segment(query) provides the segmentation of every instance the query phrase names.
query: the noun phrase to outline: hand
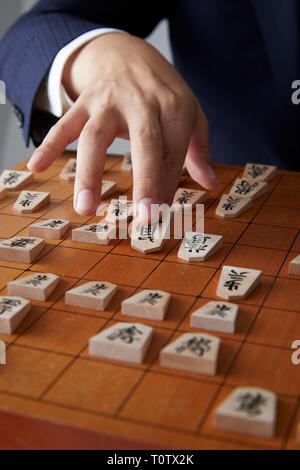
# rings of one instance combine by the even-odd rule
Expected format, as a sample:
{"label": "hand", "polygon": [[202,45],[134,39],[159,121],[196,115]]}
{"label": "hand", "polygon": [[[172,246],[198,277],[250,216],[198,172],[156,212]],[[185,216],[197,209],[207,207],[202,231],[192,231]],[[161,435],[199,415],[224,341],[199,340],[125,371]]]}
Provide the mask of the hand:
{"label": "hand", "polygon": [[164,203],[171,204],[181,173],[184,161],[192,178],[207,189],[216,189],[219,183],[211,165],[211,159],[209,149],[207,120],[196,97],[183,79],[171,64],[154,48],[145,41],[133,36],[122,33],[113,32],[94,39],[71,56],[64,70],[63,84],[68,94],[75,102],[71,109],[52,127],[40,147],[36,149],[28,164],[30,171],[43,172],[64,151],[67,146],[79,137],[77,156],[77,167],[74,192],[74,208],[79,214],[87,216],[94,214],[101,197],[101,181],[107,149],[116,137],[130,139],[133,169],[133,201],[138,204],[138,218],[143,223],[148,223],[151,203]]}

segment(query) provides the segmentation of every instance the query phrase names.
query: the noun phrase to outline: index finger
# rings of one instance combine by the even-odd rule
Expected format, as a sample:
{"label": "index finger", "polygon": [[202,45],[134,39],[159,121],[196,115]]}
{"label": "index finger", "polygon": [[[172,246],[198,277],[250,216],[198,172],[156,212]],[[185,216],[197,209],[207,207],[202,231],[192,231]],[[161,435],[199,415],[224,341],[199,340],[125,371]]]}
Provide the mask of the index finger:
{"label": "index finger", "polygon": [[137,206],[137,217],[141,224],[149,224],[151,213],[151,208],[153,204],[161,204],[165,198],[163,182],[163,151],[161,130],[158,118],[154,111],[149,110],[140,112],[135,109],[133,113],[127,117],[131,147],[133,175],[133,199]]}

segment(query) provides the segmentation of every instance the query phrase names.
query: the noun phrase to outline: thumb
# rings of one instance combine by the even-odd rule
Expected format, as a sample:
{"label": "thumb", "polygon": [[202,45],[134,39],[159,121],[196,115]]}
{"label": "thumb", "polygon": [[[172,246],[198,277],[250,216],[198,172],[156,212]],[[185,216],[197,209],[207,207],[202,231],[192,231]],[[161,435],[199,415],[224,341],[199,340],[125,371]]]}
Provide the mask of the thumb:
{"label": "thumb", "polygon": [[213,169],[212,164],[209,146],[208,129],[208,123],[199,103],[197,104],[195,121],[190,141],[186,159],[186,168],[193,179],[205,188],[209,190],[214,190],[218,188],[220,184],[218,179]]}

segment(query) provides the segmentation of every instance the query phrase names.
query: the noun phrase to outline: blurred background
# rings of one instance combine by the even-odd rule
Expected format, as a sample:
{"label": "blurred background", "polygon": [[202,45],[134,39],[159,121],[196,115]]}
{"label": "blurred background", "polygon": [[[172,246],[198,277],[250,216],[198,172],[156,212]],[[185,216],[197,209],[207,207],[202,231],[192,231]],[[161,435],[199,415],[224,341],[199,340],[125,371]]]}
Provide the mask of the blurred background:
{"label": "blurred background", "polygon": [[[8,101],[6,104],[0,104],[0,171],[10,167],[19,162],[29,157],[35,148],[32,145],[28,148],[25,147],[21,131],[17,125],[17,121],[12,107]],[[0,38],[13,22],[23,13],[32,7],[38,0],[0,0]],[[168,36],[168,26],[167,21],[162,21],[147,40],[162,52],[169,61],[172,61],[170,46]],[[129,143],[121,139],[117,139],[109,149],[109,153],[124,153],[129,150]],[[77,148],[75,142],[70,148]]]}

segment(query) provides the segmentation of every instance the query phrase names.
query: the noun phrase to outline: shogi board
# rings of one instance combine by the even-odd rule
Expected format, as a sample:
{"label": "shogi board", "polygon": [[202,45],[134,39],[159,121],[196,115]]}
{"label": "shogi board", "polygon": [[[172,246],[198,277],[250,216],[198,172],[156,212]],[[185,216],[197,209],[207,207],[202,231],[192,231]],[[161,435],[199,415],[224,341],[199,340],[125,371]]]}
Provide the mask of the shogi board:
{"label": "shogi board", "polygon": [[[300,449],[296,441],[296,429],[300,419],[300,365],[293,364],[291,343],[300,339],[300,276],[288,274],[289,262],[300,253],[300,174],[280,171],[269,183],[268,193],[254,201],[253,207],[235,219],[223,219],[214,213],[222,192],[229,192],[234,180],[244,172],[240,167],[216,165],[216,172],[222,184],[218,191],[208,192],[205,204],[205,232],[223,235],[223,248],[202,263],[192,264],[178,258],[177,253],[181,240],[167,240],[161,252],[145,254],[132,250],[128,239],[112,241],[107,245],[72,242],[70,230],[61,240],[46,239],[46,246],[33,264],[0,261],[0,295],[6,295],[6,283],[29,272],[48,272],[61,276],[60,284],[45,302],[32,301],[32,310],[11,336],[0,334],[0,339],[6,342],[6,365],[0,365],[0,448],[54,449],[171,449]],[[90,357],[88,353],[88,340],[104,328],[119,322],[132,323],[133,318],[121,314],[121,301],[145,289],[157,289],[173,294],[164,321],[138,319],[142,323],[153,327],[153,337],[143,364]],[[33,214],[16,215],[11,209],[16,196],[10,194],[0,202],[0,239],[28,234],[28,226],[43,220],[60,218],[71,221],[73,228],[100,221],[101,217],[82,217],[74,212],[72,206],[72,185],[58,178],[63,166],[74,154],[66,153],[44,173],[36,175],[28,190],[51,192],[52,203]],[[275,392],[278,398],[278,419],[274,438],[270,439],[224,431],[215,427],[215,409],[238,387],[259,387]],[[245,300],[238,301],[239,311],[235,334],[190,328],[191,314],[207,302],[218,299],[215,293],[223,264],[263,270],[262,281]],[[217,374],[211,377],[159,366],[159,352],[167,344],[186,332],[200,332],[217,336],[221,339]],[[118,291],[105,311],[101,312],[65,305],[64,300],[65,291],[92,280],[104,280],[118,285]],[[132,174],[121,170],[122,156],[108,156],[103,179],[117,182],[117,192],[101,202],[106,203],[121,194],[132,200]],[[187,174],[180,179],[180,187],[200,189]],[[26,161],[15,168],[26,171]]]}

